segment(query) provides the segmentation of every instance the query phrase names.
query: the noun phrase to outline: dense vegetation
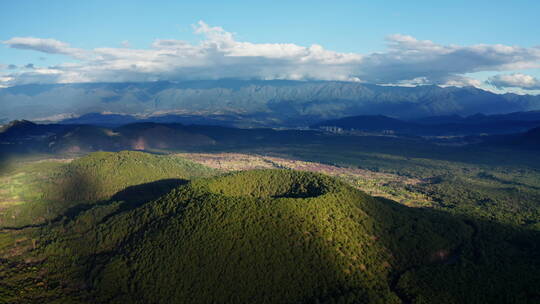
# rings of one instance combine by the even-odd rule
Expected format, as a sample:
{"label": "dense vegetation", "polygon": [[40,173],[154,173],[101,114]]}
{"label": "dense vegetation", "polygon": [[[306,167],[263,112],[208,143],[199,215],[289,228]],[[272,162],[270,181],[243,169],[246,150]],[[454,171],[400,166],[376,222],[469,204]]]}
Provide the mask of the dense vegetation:
{"label": "dense vegetation", "polygon": [[0,177],[0,227],[18,227],[28,225],[34,225],[53,220],[67,212],[73,213],[97,203],[113,198],[141,203],[164,194],[174,187],[194,177],[208,176],[215,174],[214,170],[178,157],[159,155],[130,151],[123,151],[118,153],[98,152],[73,160],[61,160],[29,161],[12,164]]}
{"label": "dense vegetation", "polygon": [[[276,167],[303,168],[332,172],[339,179],[288,170],[245,172],[209,179],[220,172],[173,155],[161,155],[136,152],[97,152],[82,158],[19,162],[12,166],[1,164],[0,211],[3,230],[0,234],[0,299],[9,302],[170,302],[171,297],[181,302],[268,302],[463,303],[539,303],[540,160],[537,151],[529,147],[489,145],[446,146],[419,138],[333,135],[304,131],[247,130],[196,126],[173,126],[191,134],[201,134],[218,144],[203,146],[207,152],[234,151],[262,155]],[[346,185],[342,181],[409,205],[429,208],[408,208],[381,198],[372,198]],[[125,133],[142,130],[155,130],[152,124],[129,125]],[[276,162],[275,156],[316,162]],[[183,150],[201,150],[202,146]],[[146,137],[155,138],[153,131]]]}
{"label": "dense vegetation", "polygon": [[[72,152],[88,150],[116,150],[120,148],[139,149],[162,153],[174,151],[237,152],[285,157],[397,175],[424,181],[403,186],[395,183],[374,184],[368,180],[355,181],[364,189],[372,189],[371,194],[390,194],[385,196],[412,206],[431,206],[448,212],[537,229],[540,222],[540,157],[538,151],[538,133],[534,129],[527,133],[486,140],[482,137],[435,139],[400,136],[358,136],[326,134],[320,132],[300,130],[243,129],[206,126],[142,123],[111,129],[92,126],[38,125],[25,122],[13,123],[5,135],[13,133],[18,135],[0,144],[0,171],[4,167],[6,155],[17,155],[24,153]],[[500,119],[518,119],[523,116],[523,121],[534,121],[538,113],[531,112],[494,116],[482,116],[484,121],[491,123]],[[9,193],[10,182],[6,182],[2,193]],[[25,176],[12,179],[25,185]],[[31,196],[37,191],[20,191],[25,196]],[[59,214],[54,211],[45,210],[42,214]],[[20,199],[11,199],[12,204],[19,203]],[[50,133],[58,134],[53,136],[46,136]],[[86,136],[88,132],[94,135]],[[450,117],[450,121],[457,119]]]}
{"label": "dense vegetation", "polygon": [[[300,137],[280,144],[274,143],[271,134],[257,141],[246,141],[244,145],[229,146],[221,147],[222,150],[267,155],[274,155],[352,168],[359,168],[382,173],[388,173],[423,180],[424,183],[407,186],[407,193],[415,192],[427,196],[435,203],[433,207],[450,213],[475,217],[486,220],[538,229],[540,221],[540,155],[537,150],[522,149],[518,147],[487,146],[483,145],[449,146],[437,145],[418,138],[367,136],[330,136],[326,137],[308,136]],[[386,183],[385,187],[399,196],[402,189]]]}
{"label": "dense vegetation", "polygon": [[373,198],[335,179],[319,174],[286,170],[254,170],[213,178],[199,179],[178,187],[160,198],[131,208],[125,208],[126,202],[108,202],[46,226],[0,234],[2,250],[0,297],[7,302],[18,303],[44,302],[185,303],[245,302],[264,303],[320,302],[327,303],[536,303],[540,300],[540,267],[538,257],[540,236],[537,232],[442,213],[435,210],[408,208],[387,200]]}

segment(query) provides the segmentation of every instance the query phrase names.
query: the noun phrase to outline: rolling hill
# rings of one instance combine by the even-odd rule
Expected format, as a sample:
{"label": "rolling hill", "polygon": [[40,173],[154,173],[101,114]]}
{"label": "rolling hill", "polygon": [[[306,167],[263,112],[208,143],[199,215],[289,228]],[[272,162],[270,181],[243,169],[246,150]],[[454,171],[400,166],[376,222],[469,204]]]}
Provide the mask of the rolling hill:
{"label": "rolling hill", "polygon": [[132,203],[142,203],[157,197],[192,178],[210,176],[218,173],[212,169],[175,156],[157,155],[134,151],[122,151],[120,152],[96,152],[74,160],[68,159],[47,159],[43,161],[23,162],[12,165],[10,169],[0,173],[0,228],[17,228],[42,224],[48,221],[57,220],[66,214],[75,214],[94,205],[106,202],[112,199],[126,201]]}
{"label": "rolling hill", "polygon": [[538,233],[449,215],[431,210],[407,208],[390,201],[371,197],[328,176],[288,170],[256,170],[197,180],[179,186],[160,198],[128,209],[121,201],[97,206],[73,217],[33,230],[2,234],[3,259],[1,274],[11,273],[0,286],[0,292],[7,301],[28,303],[50,301],[88,303],[216,303],[295,303],[299,302],[348,303],[534,303],[539,300]]}
{"label": "rolling hill", "polygon": [[38,124],[28,121],[14,121],[4,126],[0,133],[0,159],[10,156],[19,156],[23,154],[42,153],[81,154],[96,151],[147,150],[175,150],[193,147],[211,146],[217,143],[210,135],[198,133],[195,129],[179,124],[163,124],[138,122],[114,128],[97,125],[63,124]]}

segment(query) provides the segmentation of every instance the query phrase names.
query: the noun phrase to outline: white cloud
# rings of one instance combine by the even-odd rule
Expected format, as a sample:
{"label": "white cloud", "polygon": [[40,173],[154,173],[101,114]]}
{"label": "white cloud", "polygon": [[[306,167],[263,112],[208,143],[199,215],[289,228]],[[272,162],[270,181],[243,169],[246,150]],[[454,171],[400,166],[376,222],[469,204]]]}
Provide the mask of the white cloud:
{"label": "white cloud", "polygon": [[29,37],[15,37],[8,40],[1,42],[12,48],[32,50],[52,54],[61,54],[71,56],[75,58],[83,59],[87,52],[84,50],[70,47],[69,44],[53,39],[49,39]]}
{"label": "white cloud", "polygon": [[482,85],[482,81],[469,77],[460,76],[456,76],[452,78],[450,78],[444,83],[440,85],[443,86],[448,86],[465,87],[469,86],[476,87],[481,87]]}
{"label": "white cloud", "polygon": [[443,45],[427,40],[419,40],[413,37],[398,34],[387,37],[388,47],[385,51],[370,54],[344,53],[328,50],[319,45],[303,46],[290,43],[256,43],[237,41],[234,35],[220,27],[212,27],[201,21],[194,26],[194,32],[205,37],[197,44],[171,39],[156,39],[149,49],[135,49],[124,43],[123,47],[116,48],[104,47],[91,50],[78,49],[58,40],[27,37],[16,37],[3,42],[10,47],[71,56],[77,62],[63,64],[53,67],[37,67],[33,70],[14,72],[4,77],[4,85],[11,85],[34,82],[103,82],[235,78],[250,79],[292,79],[299,80],[310,79],[356,81],[384,84],[409,85],[431,84],[464,86],[469,85],[478,86],[482,85],[479,81],[462,75],[483,71],[507,71],[540,67],[540,47],[528,48],[513,46],[480,44],[471,46]]}
{"label": "white cloud", "polygon": [[8,86],[7,84],[12,80],[12,77],[0,75],[0,88],[4,88]]}
{"label": "white cloud", "polygon": [[527,90],[540,90],[540,80],[530,75],[519,73],[514,73],[512,74],[501,74],[490,77],[487,82],[492,85],[500,89],[507,88],[519,88]]}
{"label": "white cloud", "polygon": [[439,84],[454,83],[464,74],[483,71],[494,71],[511,70],[521,68],[535,68],[540,67],[540,48],[527,48],[499,45],[487,45],[483,44],[470,46],[440,45],[430,41],[421,41],[410,36],[398,35],[387,36],[389,46],[386,52],[376,53],[364,56],[364,61],[360,68],[360,74],[367,80],[373,82],[385,82],[398,83],[404,80],[425,77],[429,83]]}

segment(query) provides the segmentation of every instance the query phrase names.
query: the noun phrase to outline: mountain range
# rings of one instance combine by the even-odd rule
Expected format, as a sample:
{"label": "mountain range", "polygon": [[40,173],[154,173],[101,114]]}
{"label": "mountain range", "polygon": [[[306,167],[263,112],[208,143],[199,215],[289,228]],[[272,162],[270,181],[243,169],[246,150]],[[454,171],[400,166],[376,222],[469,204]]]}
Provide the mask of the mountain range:
{"label": "mountain range", "polygon": [[0,124],[15,119],[45,120],[56,121],[93,112],[104,112],[135,115],[143,117],[171,114],[198,116],[234,117],[235,121],[266,126],[306,126],[321,120],[357,115],[383,115],[404,119],[412,119],[430,116],[489,114],[499,114],[523,111],[540,110],[540,96],[508,94],[498,94],[472,87],[450,87],[428,86],[406,87],[384,86],[353,82],[322,81],[250,80],[224,79],[175,82],[121,83],[47,84],[23,85],[0,89],[0,102],[2,109]]}

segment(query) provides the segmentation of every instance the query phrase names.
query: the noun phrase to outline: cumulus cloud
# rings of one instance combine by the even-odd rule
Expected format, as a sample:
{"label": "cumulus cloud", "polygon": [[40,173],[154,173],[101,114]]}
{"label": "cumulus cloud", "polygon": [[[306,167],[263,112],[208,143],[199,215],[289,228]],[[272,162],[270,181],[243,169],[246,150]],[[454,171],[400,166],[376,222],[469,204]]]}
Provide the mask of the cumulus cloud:
{"label": "cumulus cloud", "polygon": [[540,80],[530,75],[523,74],[519,73],[515,73],[511,74],[501,74],[490,77],[487,82],[492,85],[500,89],[509,88],[519,88],[527,90],[540,90]]}
{"label": "cumulus cloud", "polygon": [[253,79],[284,79],[305,80],[312,79],[327,80],[360,81],[382,84],[409,85],[431,84],[464,86],[468,85],[481,86],[479,81],[462,75],[482,71],[503,71],[540,67],[540,47],[526,48],[514,46],[480,44],[471,46],[443,45],[427,40],[419,40],[413,37],[398,34],[387,37],[387,50],[369,54],[345,53],[328,50],[319,45],[303,46],[290,43],[254,43],[237,40],[233,34],[220,27],[211,26],[201,21],[194,26],[194,32],[204,37],[200,43],[195,44],[173,39],[156,39],[148,49],[134,49],[127,44],[119,48],[105,47],[87,50],[72,47],[67,43],[55,40],[27,37],[16,37],[3,42],[9,47],[70,56],[77,61],[52,67],[37,67],[8,75],[10,85],[33,82],[55,83],[85,82],[179,80],[232,78]]}
{"label": "cumulus cloud", "polygon": [[447,84],[468,82],[470,85],[476,82],[465,81],[464,74],[482,71],[498,71],[522,68],[535,68],[540,67],[540,48],[525,48],[512,46],[479,44],[471,46],[441,45],[425,40],[418,40],[411,36],[399,35],[387,36],[388,46],[387,52],[375,53],[364,57],[364,61],[361,67],[361,74],[365,74],[364,79],[373,82],[395,82],[424,77],[431,83],[440,84]]}
{"label": "cumulus cloud", "polygon": [[482,82],[480,80],[468,77],[460,76],[456,76],[454,77],[449,78],[440,86],[448,86],[465,87],[469,86],[476,87],[480,87],[482,86]]}
{"label": "cumulus cloud", "polygon": [[231,78],[284,79],[316,79],[357,81],[353,74],[354,66],[360,62],[362,56],[358,54],[333,52],[316,45],[305,47],[292,44],[258,44],[236,41],[232,34],[219,27],[212,27],[200,21],[195,27],[195,33],[203,35],[205,39],[199,44],[192,44],[179,40],[155,40],[150,49],[114,48],[98,48],[88,51],[69,47],[67,43],[56,41],[25,40],[23,44],[19,38],[13,38],[3,43],[11,47],[31,49],[43,52],[69,54],[80,62],[59,65],[54,67],[37,69],[29,73],[23,72],[12,75],[14,84],[27,83],[41,76],[40,82],[63,82],[140,81]]}

